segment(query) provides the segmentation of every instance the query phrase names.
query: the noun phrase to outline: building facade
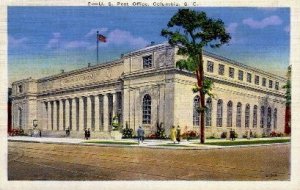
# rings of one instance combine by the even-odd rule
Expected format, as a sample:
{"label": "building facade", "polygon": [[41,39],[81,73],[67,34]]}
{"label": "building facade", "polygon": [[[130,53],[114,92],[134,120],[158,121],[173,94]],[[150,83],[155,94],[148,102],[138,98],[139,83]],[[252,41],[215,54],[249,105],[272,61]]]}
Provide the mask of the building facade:
{"label": "building facade", "polygon": [[[139,125],[143,126],[147,134],[154,133],[158,124],[163,123],[167,133],[172,125],[179,125],[184,130],[199,130],[200,117],[196,110],[199,103],[200,97],[192,92],[192,87],[197,83],[193,73],[176,68],[176,61],[183,58],[176,54],[177,48],[165,43],[147,47],[127,54],[122,55],[120,59],[104,64],[100,64],[39,79],[30,78],[13,82],[12,87],[12,122],[13,128],[21,128],[25,130],[33,129],[33,123],[37,124],[42,131],[56,133],[62,132],[68,127],[71,131],[71,135],[82,135],[82,131],[87,128],[91,129],[93,138],[109,134],[112,122],[116,115],[122,126],[126,125],[136,131]],[[205,114],[206,136],[220,137],[221,133],[234,129],[240,137],[248,130],[258,134],[275,132],[284,132],[285,104],[284,91],[281,87],[286,83],[286,79],[264,71],[256,69],[211,53],[204,52],[204,69],[205,77],[212,80],[214,84],[213,91],[214,97],[205,97],[207,109]]]}

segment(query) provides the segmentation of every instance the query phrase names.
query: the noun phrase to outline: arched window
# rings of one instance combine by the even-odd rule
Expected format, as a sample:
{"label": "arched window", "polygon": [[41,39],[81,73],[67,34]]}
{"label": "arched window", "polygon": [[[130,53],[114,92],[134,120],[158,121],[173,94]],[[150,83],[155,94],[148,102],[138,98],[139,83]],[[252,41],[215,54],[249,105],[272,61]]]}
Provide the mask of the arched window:
{"label": "arched window", "polygon": [[245,110],[245,127],[249,127],[250,115],[250,106],[251,105],[247,104]]}
{"label": "arched window", "polygon": [[261,117],[260,118],[260,127],[263,128],[264,128],[264,122],[265,114],[265,110],[264,106],[262,106],[260,112]]}
{"label": "arched window", "polygon": [[18,125],[21,130],[22,128],[22,109],[20,108],[18,108]]}
{"label": "arched window", "polygon": [[271,128],[271,124],[272,116],[271,109],[272,108],[268,107],[267,118],[267,128]]}
{"label": "arched window", "polygon": [[211,126],[211,121],[212,107],[212,100],[211,98],[207,98],[206,104],[206,108],[207,107],[205,116],[206,118],[206,126]]}
{"label": "arched window", "polygon": [[146,94],[143,99],[143,119],[142,123],[145,124],[151,124],[151,96],[147,94]]}
{"label": "arched window", "polygon": [[198,110],[199,110],[200,104],[200,95],[199,97],[198,95],[194,97],[193,104],[193,125],[195,126],[199,126],[200,124],[200,114]]}
{"label": "arched window", "polygon": [[241,122],[242,108],[242,104],[239,102],[238,101],[237,108],[236,122],[236,126],[238,127],[241,127]]}
{"label": "arched window", "polygon": [[253,112],[253,128],[257,127],[257,105],[254,105]]}
{"label": "arched window", "polygon": [[229,101],[227,105],[227,127],[232,127],[232,101]]}
{"label": "arched window", "polygon": [[222,121],[223,107],[223,102],[220,98],[217,103],[217,127],[222,127]]}
{"label": "arched window", "polygon": [[277,110],[275,107],[273,115],[273,124],[275,130],[277,127]]}

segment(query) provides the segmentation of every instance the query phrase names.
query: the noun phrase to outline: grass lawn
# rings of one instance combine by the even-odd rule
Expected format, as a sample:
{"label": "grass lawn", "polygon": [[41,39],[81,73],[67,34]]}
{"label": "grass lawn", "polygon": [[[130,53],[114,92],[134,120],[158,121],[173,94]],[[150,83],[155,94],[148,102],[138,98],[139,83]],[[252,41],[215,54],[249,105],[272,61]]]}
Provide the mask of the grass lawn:
{"label": "grass lawn", "polygon": [[169,143],[165,144],[160,144],[156,146],[165,146],[178,147],[189,147],[186,145],[180,144]]}
{"label": "grass lawn", "polygon": [[135,142],[129,142],[115,141],[88,141],[83,143],[88,143],[103,144],[111,144],[126,145],[136,145],[139,143]]}
{"label": "grass lawn", "polygon": [[[283,143],[290,142],[290,139],[282,139],[266,140],[255,140],[251,139],[253,140],[237,141],[231,141],[215,142],[208,142],[204,144],[209,145],[227,146],[242,145],[259,144],[264,144],[279,143]],[[200,144],[198,143],[193,143],[196,144]]]}

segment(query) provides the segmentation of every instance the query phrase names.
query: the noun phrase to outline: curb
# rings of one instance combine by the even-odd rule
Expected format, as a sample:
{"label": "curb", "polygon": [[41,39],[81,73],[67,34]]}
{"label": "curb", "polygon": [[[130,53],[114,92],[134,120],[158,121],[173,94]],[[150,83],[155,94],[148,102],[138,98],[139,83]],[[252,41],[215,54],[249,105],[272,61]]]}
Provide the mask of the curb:
{"label": "curb", "polygon": [[12,139],[8,139],[8,141],[12,142],[16,142],[35,143],[54,144],[71,145],[90,146],[110,147],[125,148],[131,147],[132,148],[140,148],[159,149],[168,149],[173,150],[177,149],[182,150],[204,150],[217,149],[236,148],[258,147],[263,146],[282,145],[287,145],[292,143],[289,142],[279,143],[261,144],[243,145],[223,146],[211,145],[207,145],[191,146],[181,147],[173,146],[175,147],[170,146],[148,145],[132,145],[112,144],[100,144],[94,143],[74,142],[76,143],[68,142],[52,142],[42,141],[44,142],[31,140]]}

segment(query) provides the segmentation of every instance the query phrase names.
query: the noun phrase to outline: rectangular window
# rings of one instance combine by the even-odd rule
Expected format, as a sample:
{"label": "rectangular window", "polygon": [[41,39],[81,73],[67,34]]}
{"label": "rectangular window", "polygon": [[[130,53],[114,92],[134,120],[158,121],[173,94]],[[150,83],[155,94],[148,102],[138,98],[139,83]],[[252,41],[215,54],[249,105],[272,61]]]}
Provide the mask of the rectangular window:
{"label": "rectangular window", "polygon": [[243,81],[243,74],[244,72],[240,70],[239,69],[238,75],[238,79],[242,81]]}
{"label": "rectangular window", "polygon": [[258,85],[259,85],[259,76],[255,75],[255,84]]}
{"label": "rectangular window", "polygon": [[230,78],[234,78],[234,68],[230,67],[229,68],[229,76]]}
{"label": "rectangular window", "polygon": [[279,90],[279,82],[275,82],[275,89],[278,90]]}
{"label": "rectangular window", "polygon": [[269,80],[269,88],[273,88],[273,81],[271,80]]}
{"label": "rectangular window", "polygon": [[247,73],[247,82],[251,83],[252,79],[252,77],[251,73]]}
{"label": "rectangular window", "polygon": [[262,86],[266,86],[266,78],[262,78]]}
{"label": "rectangular window", "polygon": [[152,66],[152,55],[147,56],[143,57],[143,66],[144,70],[146,68],[151,68]]}
{"label": "rectangular window", "polygon": [[213,73],[214,67],[214,63],[211,61],[207,61],[207,72],[209,72]]}
{"label": "rectangular window", "polygon": [[223,64],[219,64],[219,70],[218,74],[220,75],[224,75],[224,65]]}

